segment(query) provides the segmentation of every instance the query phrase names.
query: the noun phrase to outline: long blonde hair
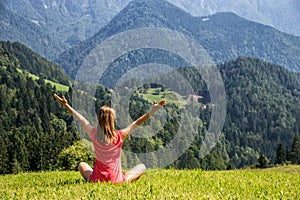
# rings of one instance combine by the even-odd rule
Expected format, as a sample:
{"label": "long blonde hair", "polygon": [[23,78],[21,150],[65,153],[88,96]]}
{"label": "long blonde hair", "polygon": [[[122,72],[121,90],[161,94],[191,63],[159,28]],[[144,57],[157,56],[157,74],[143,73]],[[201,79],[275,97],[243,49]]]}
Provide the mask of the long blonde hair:
{"label": "long blonde hair", "polygon": [[102,106],[99,111],[98,114],[98,124],[99,124],[97,132],[97,139],[103,142],[110,144],[116,139],[116,135],[114,126],[115,114],[115,110],[112,108],[108,106]]}

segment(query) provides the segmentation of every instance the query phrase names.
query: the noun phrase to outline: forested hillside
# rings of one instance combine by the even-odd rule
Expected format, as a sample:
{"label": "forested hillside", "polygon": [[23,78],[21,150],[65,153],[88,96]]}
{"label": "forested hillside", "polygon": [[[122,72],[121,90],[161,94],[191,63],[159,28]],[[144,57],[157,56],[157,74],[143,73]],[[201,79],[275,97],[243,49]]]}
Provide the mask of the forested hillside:
{"label": "forested hillside", "polygon": [[[94,36],[62,54],[57,60],[71,77],[75,78],[77,72],[83,61],[95,47],[108,38],[119,33],[129,30],[146,27],[156,27],[165,28],[180,32],[192,38],[199,43],[203,47],[216,63],[219,63],[235,59],[239,56],[248,56],[262,59],[268,62],[278,64],[295,71],[299,71],[300,61],[299,55],[300,53],[300,38],[280,32],[268,26],[248,21],[232,13],[220,13],[206,17],[194,17],[166,1],[150,0],[137,1],[130,2],[126,8],[125,8]],[[117,67],[123,70],[131,66],[149,62],[148,58],[163,57],[162,51],[138,51],[136,52],[129,52],[123,56],[123,59],[119,59]],[[173,62],[177,66],[185,66],[183,62],[173,57],[165,56],[163,64],[168,64]],[[123,41],[130,44],[131,41]],[[130,63],[126,62],[129,58]]]}
{"label": "forested hillside", "polygon": [[17,71],[15,67],[11,66],[1,66],[0,87],[0,100],[1,104],[0,109],[0,139],[1,145],[0,174],[24,171],[50,170],[55,168],[57,164],[56,160],[58,155],[63,148],[72,144],[78,137],[72,126],[72,118],[62,112],[52,99],[52,93],[55,91],[50,84],[46,84],[43,79],[36,81]]}
{"label": "forested hillside", "polygon": [[26,46],[16,42],[12,43],[12,42],[0,42],[0,65],[7,66],[5,65],[16,67],[20,69],[23,69],[44,79],[47,79],[52,81],[61,83],[67,85],[72,85],[70,78],[59,65],[56,65],[48,61],[44,58],[34,52]]}
{"label": "forested hillside", "polygon": [[[78,136],[72,124],[72,118],[65,113],[61,109],[53,100],[52,93],[57,90],[49,83],[47,85],[43,77],[36,81],[31,78],[28,71],[32,71],[44,77],[53,75],[53,79],[61,80],[69,83],[70,79],[56,66],[43,59],[24,46],[16,43],[0,43],[0,44],[0,134],[0,147],[1,151],[0,160],[0,174],[25,171],[49,170],[54,169],[57,164],[57,157],[63,148],[67,147],[72,144],[74,140],[78,140]],[[21,67],[24,70],[16,70]]]}
{"label": "forested hillside", "polygon": [[[299,135],[300,121],[300,75],[289,71],[279,66],[264,62],[258,59],[239,57],[237,60],[224,63],[218,66],[224,81],[227,98],[227,112],[225,124],[223,130],[226,141],[223,145],[227,152],[231,162],[237,167],[254,164],[258,154],[264,154],[271,162],[276,163],[276,149],[279,144],[283,144],[283,147],[290,149],[293,142],[294,136]],[[192,76],[188,79],[197,86],[199,77]],[[192,68],[184,68],[184,71],[188,71]],[[194,74],[190,72],[186,74]]]}
{"label": "forested hillside", "polygon": [[[266,159],[266,163],[273,164],[288,161],[295,163],[300,163],[299,156],[295,156],[300,153],[300,138],[299,134],[300,122],[300,74],[289,71],[283,67],[265,62],[254,58],[240,57],[235,60],[226,62],[218,66],[225,85],[227,108],[226,120],[218,142],[214,150],[203,159],[199,159],[199,153],[203,140],[207,134],[208,128],[210,122],[211,107],[209,98],[199,99],[199,102],[204,104],[208,107],[201,108],[199,117],[202,125],[195,137],[195,141],[179,160],[174,163],[174,167],[185,168],[222,169],[234,167],[238,168],[247,166],[254,165],[261,159]],[[209,92],[204,81],[202,80],[198,70],[191,67],[180,68],[179,71],[192,85],[197,95],[205,97],[209,96]],[[283,151],[281,160],[278,150]]]}
{"label": "forested hillside", "polygon": [[[288,71],[283,67],[261,61],[257,59],[240,57],[236,60],[217,65],[224,80],[227,97],[227,113],[225,125],[216,147],[203,160],[199,156],[199,151],[208,129],[210,121],[211,108],[208,91],[198,71],[192,68],[179,68],[179,72],[190,81],[197,95],[208,97],[200,100],[199,105],[193,108],[200,109],[199,122],[199,128],[194,140],[189,149],[176,161],[168,167],[182,168],[222,169],[247,166],[256,164],[260,155],[264,156],[272,163],[277,162],[278,147],[284,148],[285,155],[284,160],[289,160],[298,164],[299,140],[300,114],[300,74]],[[63,94],[41,78],[35,81],[26,73],[25,68],[22,73],[16,69],[22,63],[13,53],[13,49],[2,48],[0,59],[1,63],[0,90],[0,137],[1,146],[0,169],[1,174],[23,171],[34,171],[58,169],[58,156],[63,150],[82,138],[80,131],[76,129],[71,115],[52,98],[53,91]],[[147,139],[130,137],[124,144],[124,150],[135,152],[151,152],[166,146],[176,135],[180,122],[180,108],[170,100],[165,109],[167,113],[166,122],[157,134]],[[147,111],[151,103],[137,92],[131,99],[130,110],[133,119]],[[110,103],[110,93],[100,85],[95,95],[97,99],[95,103],[96,109],[101,105]],[[136,158],[123,157],[124,166],[137,162]],[[64,93],[72,105],[72,87],[69,92]],[[27,60],[29,66],[34,66],[34,60]],[[42,65],[43,60],[39,60],[37,65]],[[158,158],[151,158],[153,162]],[[156,84],[150,87],[158,87]]]}

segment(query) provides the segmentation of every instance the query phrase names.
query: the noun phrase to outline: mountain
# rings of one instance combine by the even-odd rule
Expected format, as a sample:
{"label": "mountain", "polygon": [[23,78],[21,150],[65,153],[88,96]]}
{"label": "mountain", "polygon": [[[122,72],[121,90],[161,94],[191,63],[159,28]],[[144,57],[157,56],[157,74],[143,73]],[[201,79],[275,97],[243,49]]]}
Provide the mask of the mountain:
{"label": "mountain", "polygon": [[12,12],[3,6],[3,1],[0,2],[0,30],[1,28],[0,37],[1,41],[10,41],[19,42],[31,48],[36,52],[39,52],[40,55],[47,56],[48,58],[52,58],[57,56],[59,52],[64,51],[62,50],[66,48],[60,42],[54,39],[40,26],[36,23],[18,15],[18,14]]}
{"label": "mountain", "polygon": [[1,3],[0,13],[7,13],[1,16],[2,21],[1,26],[4,27],[5,32],[1,32],[0,39],[13,41],[22,42],[33,49],[41,55],[51,60],[53,60],[59,54],[76,44],[92,36],[102,28],[115,14],[119,12],[120,8],[126,5],[126,1],[106,0],[37,0],[17,0],[13,1],[7,0],[2,0]]}
{"label": "mountain", "polygon": [[21,69],[26,71],[37,76],[63,84],[67,85],[71,85],[71,80],[69,76],[65,73],[61,66],[56,65],[46,60],[46,59],[35,53],[30,49],[24,45],[16,42],[12,43],[13,42],[0,42],[0,66],[12,67]]}
{"label": "mountain", "polygon": [[279,30],[296,36],[300,36],[300,2],[297,0],[287,0],[283,1],[269,0],[262,1],[254,0],[173,0],[172,3],[181,8],[185,10],[195,16],[201,16],[210,15],[221,12],[233,12],[238,15],[248,20],[271,26]]}
{"label": "mountain", "polygon": [[[226,93],[226,120],[223,128],[224,138],[220,137],[219,144],[216,146],[216,150],[221,152],[223,158],[229,157],[230,162],[236,167],[241,167],[255,164],[259,155],[265,155],[273,164],[276,160],[276,152],[278,144],[282,144],[290,150],[295,136],[299,135],[300,121],[300,74],[288,70],[281,66],[265,62],[259,59],[244,57],[238,57],[237,59],[223,63],[217,66],[223,79]],[[199,96],[208,92],[205,85],[203,85],[198,71],[190,67],[180,68],[180,72],[192,85],[192,86]],[[206,129],[210,121],[209,111],[203,110],[200,115],[200,119],[206,124]],[[193,145],[190,149],[201,146],[201,139],[200,142]]]}
{"label": "mountain", "polygon": [[281,66],[268,63],[258,59],[240,57],[233,61],[227,62],[218,66],[221,74],[224,81],[227,98],[227,112],[225,124],[223,129],[226,138],[231,144],[232,150],[230,158],[234,157],[234,150],[237,146],[242,147],[246,150],[248,146],[261,154],[266,155],[272,162],[276,162],[276,153],[277,145],[281,143],[287,147],[291,147],[294,136],[299,135],[300,121],[299,122],[300,110],[300,74],[288,70]]}
{"label": "mountain", "polygon": [[[274,29],[274,28],[246,20],[232,13],[220,13],[206,17],[194,17],[188,13],[171,4],[166,1],[150,0],[131,1],[132,2],[116,16],[103,28],[91,38],[83,42],[61,55],[57,60],[71,77],[75,78],[76,73],[85,57],[99,44],[107,38],[111,36],[127,30],[131,30],[144,27],[162,27],[181,32],[194,38],[210,55],[216,63],[234,59],[238,56],[246,56],[259,58],[267,61],[271,63],[282,65],[291,70],[300,71],[300,38],[298,37],[283,33]],[[119,67],[126,68],[125,62],[120,62]],[[182,61],[178,61],[177,66],[183,65]]]}

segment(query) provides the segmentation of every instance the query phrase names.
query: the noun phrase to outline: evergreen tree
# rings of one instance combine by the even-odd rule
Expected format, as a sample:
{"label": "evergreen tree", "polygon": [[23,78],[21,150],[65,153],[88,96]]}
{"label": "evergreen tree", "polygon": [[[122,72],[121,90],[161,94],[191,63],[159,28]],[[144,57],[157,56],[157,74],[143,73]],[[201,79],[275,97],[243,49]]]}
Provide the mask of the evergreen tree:
{"label": "evergreen tree", "polygon": [[12,173],[14,174],[18,174],[18,173],[22,172],[22,168],[19,162],[16,157],[17,157],[16,152],[14,155],[12,166]]}
{"label": "evergreen tree", "polygon": [[286,161],[286,151],[283,146],[281,142],[279,145],[278,143],[277,151],[276,164],[284,164]]}
{"label": "evergreen tree", "polygon": [[8,142],[6,136],[2,135],[0,135],[0,153],[1,151],[0,158],[0,176],[1,174],[5,174],[9,173],[9,157],[8,146]]}
{"label": "evergreen tree", "polygon": [[290,155],[291,162],[294,164],[300,164],[300,137],[299,135],[294,137],[291,150]]}
{"label": "evergreen tree", "polygon": [[260,156],[258,160],[257,167],[260,168],[266,168],[268,163],[268,161],[266,157],[262,154],[260,154]]}

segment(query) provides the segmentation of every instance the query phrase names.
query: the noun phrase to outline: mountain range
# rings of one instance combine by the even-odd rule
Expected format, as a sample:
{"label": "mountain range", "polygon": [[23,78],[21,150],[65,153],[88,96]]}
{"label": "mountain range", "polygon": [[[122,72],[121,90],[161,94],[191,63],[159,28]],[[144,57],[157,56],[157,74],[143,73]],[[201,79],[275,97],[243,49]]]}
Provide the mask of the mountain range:
{"label": "mountain range", "polygon": [[[121,1],[117,0],[52,0],[17,0],[13,1],[7,0],[2,0],[0,3],[0,29],[1,27],[0,39],[20,42],[28,46],[41,55],[53,61],[61,53],[71,47],[91,37],[95,34],[102,28],[109,23],[109,21],[128,5],[131,0],[125,0]],[[169,0],[169,2],[188,12],[194,16],[205,16],[214,14],[220,12],[232,12],[246,19],[264,24],[269,25],[281,31],[295,35],[300,37],[300,12],[300,3],[296,0],[288,0],[284,1],[267,0],[262,3],[256,0],[231,0],[227,1],[223,0]]]}
{"label": "mountain range", "polygon": [[[240,17],[233,13],[220,13],[205,17],[195,17],[166,1],[152,0],[137,0],[131,2],[103,28],[91,38],[63,53],[57,60],[71,77],[75,78],[78,69],[87,55],[99,44],[110,36],[129,30],[146,27],[160,27],[180,32],[193,38],[206,50],[216,63],[234,59],[238,56],[248,56],[262,59],[268,62],[281,65],[293,71],[300,71],[300,38],[298,37],[283,33],[271,27],[254,22],[252,22]],[[120,62],[119,67],[127,68],[124,62]],[[179,61],[178,66],[185,64]]]}

